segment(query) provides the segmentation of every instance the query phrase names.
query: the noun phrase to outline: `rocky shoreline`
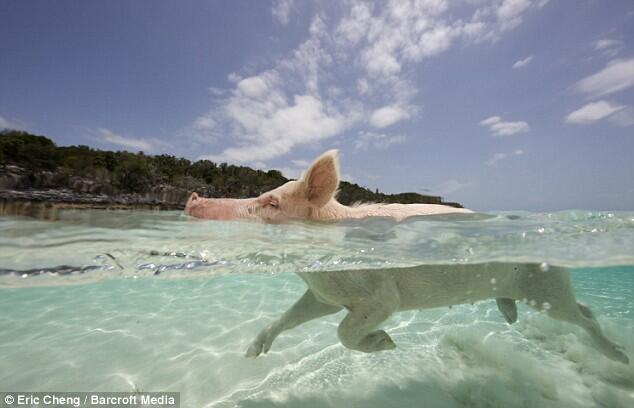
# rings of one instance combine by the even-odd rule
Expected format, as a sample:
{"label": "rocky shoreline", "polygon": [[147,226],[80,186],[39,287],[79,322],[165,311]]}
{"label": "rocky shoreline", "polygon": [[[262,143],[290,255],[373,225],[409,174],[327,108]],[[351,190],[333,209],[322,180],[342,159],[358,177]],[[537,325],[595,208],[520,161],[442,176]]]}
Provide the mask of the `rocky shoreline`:
{"label": "rocky shoreline", "polygon": [[[57,187],[56,179],[59,178],[60,172],[30,172],[17,166],[0,167],[0,216],[23,216],[50,220],[59,219],[60,211],[72,209],[129,210],[182,211],[190,192],[195,191],[205,197],[223,197],[223,193],[211,185],[192,182],[184,186],[176,186],[163,183],[148,187],[144,193],[116,193],[112,185],[106,180],[101,181],[85,177],[75,176],[66,181],[67,187]],[[411,193],[391,195],[393,202],[417,202],[416,197],[410,197]],[[432,204],[441,204],[462,207],[457,203],[443,202],[440,197],[426,196],[426,202]],[[234,198],[244,198],[250,196],[245,192],[234,194]],[[340,194],[346,195],[343,190]]]}
{"label": "rocky shoreline", "polygon": [[[86,146],[57,146],[48,138],[19,131],[6,130],[0,132],[0,215],[32,216],[39,218],[58,218],[59,210],[72,209],[134,210],[182,210],[189,195],[194,191],[203,197],[218,198],[239,198],[256,197],[289,181],[280,171],[274,170],[263,171],[244,166],[239,166],[202,160],[194,162],[168,155],[149,156],[142,153],[118,152],[96,150]],[[366,202],[442,204],[461,208],[460,203],[444,202],[440,196],[423,195],[413,192],[387,194],[352,183],[341,181],[337,198],[344,205]]]}
{"label": "rocky shoreline", "polygon": [[[58,219],[60,210],[75,209],[127,210],[183,210],[190,189],[164,184],[151,185],[145,193],[115,193],[115,189],[109,179],[98,180],[94,178],[76,176],[68,177],[63,183],[68,187],[59,187],[59,180],[63,175],[63,171],[30,171],[19,166],[9,165],[0,168],[0,216],[24,216],[45,219]],[[214,192],[207,186],[193,185],[189,188],[200,190],[208,194]]]}
{"label": "rocky shoreline", "polygon": [[[249,167],[203,161],[192,162],[188,160],[167,155],[148,156],[140,152],[136,154],[124,151],[112,152],[91,149],[87,146],[57,146],[48,138],[17,131],[0,131],[0,216],[26,216],[48,219],[58,219],[62,210],[73,209],[126,210],[183,210],[188,197],[193,190],[203,197],[219,197],[239,198],[256,197],[289,181],[277,170],[260,171]],[[461,208],[459,203],[444,202],[441,197],[412,193],[386,194],[368,189],[359,185],[341,181],[337,198],[344,206],[362,202],[444,204]]]}
{"label": "rocky shoreline", "polygon": [[[59,211],[73,209],[93,209],[106,210],[183,211],[188,192],[184,191],[175,191],[174,187],[166,186],[157,192],[151,192],[143,194],[123,194],[114,196],[79,192],[68,189],[30,189],[26,190],[0,189],[0,216],[25,216],[34,218],[54,220],[59,218]],[[450,205],[461,207],[459,203],[447,203],[439,200],[438,204]]]}
{"label": "rocky shoreline", "polygon": [[100,194],[81,194],[65,189],[48,189],[46,190],[28,190],[24,191],[14,190],[0,190],[0,216],[25,216],[46,219],[56,219],[60,210],[73,209],[131,210],[183,210],[185,201],[175,202],[163,201],[148,195],[135,195],[130,194],[118,196],[111,196]]}
{"label": "rocky shoreline", "polygon": [[[178,211],[182,210],[190,193],[194,191],[205,197],[226,197],[226,193],[212,185],[193,180],[187,180],[177,186],[166,183],[159,183],[145,187],[143,192],[129,193],[117,191],[110,179],[80,176],[65,176],[64,170],[52,171],[30,171],[19,166],[8,165],[0,168],[0,216],[25,216],[42,219],[58,219],[60,211],[70,209],[131,210],[167,210]],[[412,193],[403,193],[389,196],[391,202],[420,202],[420,198],[424,198],[424,202],[431,204],[441,204],[462,207],[457,203],[443,202],[440,196],[422,196]],[[245,191],[231,193],[232,198],[244,198],[262,193],[258,191]],[[343,189],[338,193],[344,204],[352,204],[345,188],[348,183],[342,182]]]}
{"label": "rocky shoreline", "polygon": [[184,202],[171,202],[163,201],[147,195],[131,195],[111,196],[100,194],[79,194],[70,190],[62,189],[57,190],[51,189],[49,190],[30,190],[26,191],[8,190],[0,191],[0,200],[12,202],[51,203],[81,206],[93,206],[101,208],[108,205],[117,206],[146,206],[159,207],[162,209],[175,210],[184,208]]}

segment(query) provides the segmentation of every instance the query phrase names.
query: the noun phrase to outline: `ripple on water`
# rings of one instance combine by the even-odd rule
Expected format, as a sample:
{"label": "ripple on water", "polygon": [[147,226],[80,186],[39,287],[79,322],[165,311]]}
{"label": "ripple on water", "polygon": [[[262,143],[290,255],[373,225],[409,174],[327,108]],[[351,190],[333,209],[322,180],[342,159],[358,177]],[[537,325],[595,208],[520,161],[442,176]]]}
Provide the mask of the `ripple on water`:
{"label": "ripple on water", "polygon": [[520,212],[511,214],[503,213],[492,216],[454,217],[418,217],[398,223],[385,219],[359,220],[327,225],[297,223],[278,225],[238,222],[193,221],[177,213],[111,212],[88,211],[84,213],[70,211],[58,221],[39,221],[6,217],[0,218],[0,287],[17,287],[81,282],[121,276],[140,277],[151,275],[186,278],[234,273],[286,273],[305,271],[398,267],[430,263],[453,263],[503,261],[533,262],[578,267],[624,265],[634,265],[634,225],[631,213],[566,211],[546,214]]}

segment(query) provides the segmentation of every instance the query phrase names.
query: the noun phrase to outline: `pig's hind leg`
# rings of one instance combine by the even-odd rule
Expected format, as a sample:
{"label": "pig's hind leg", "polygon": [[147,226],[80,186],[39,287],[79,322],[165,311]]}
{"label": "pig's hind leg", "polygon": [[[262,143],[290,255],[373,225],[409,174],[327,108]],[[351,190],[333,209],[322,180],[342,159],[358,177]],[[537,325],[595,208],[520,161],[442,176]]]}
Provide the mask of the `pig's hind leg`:
{"label": "pig's hind leg", "polygon": [[383,330],[374,330],[378,325],[389,318],[392,313],[392,310],[379,302],[374,303],[367,303],[354,306],[338,326],[338,335],[341,342],[347,348],[368,353],[396,348],[395,344],[389,335]]}
{"label": "pig's hind leg", "polygon": [[603,333],[598,322],[589,308],[585,305],[576,301],[576,308],[563,313],[557,309],[549,311],[549,316],[572,323],[584,328],[591,338],[595,347],[607,357],[613,360],[621,362],[625,364],[629,364],[629,358],[625,353],[623,348],[607,338]]}
{"label": "pig's hind leg", "polygon": [[589,334],[594,346],[607,357],[613,360],[628,364],[630,360],[621,347],[610,340],[604,335],[598,322],[589,308],[585,305],[576,301],[574,291],[566,268],[552,266],[549,271],[540,273],[536,272],[520,277],[524,280],[520,285],[523,289],[523,296],[527,298],[531,306],[537,309],[546,311],[550,317],[580,326]]}

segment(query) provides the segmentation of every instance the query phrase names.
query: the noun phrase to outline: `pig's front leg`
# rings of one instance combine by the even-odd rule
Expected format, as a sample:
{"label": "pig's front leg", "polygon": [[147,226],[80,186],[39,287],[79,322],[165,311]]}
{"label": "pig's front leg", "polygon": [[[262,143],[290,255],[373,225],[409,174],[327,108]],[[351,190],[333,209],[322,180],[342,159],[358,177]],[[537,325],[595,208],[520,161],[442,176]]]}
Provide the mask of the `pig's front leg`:
{"label": "pig's front leg", "polygon": [[340,311],[342,307],[330,305],[318,301],[309,288],[305,293],[296,303],[277,320],[259,333],[246,352],[246,356],[254,358],[263,353],[267,354],[275,338],[282,332],[293,328],[308,321]]}

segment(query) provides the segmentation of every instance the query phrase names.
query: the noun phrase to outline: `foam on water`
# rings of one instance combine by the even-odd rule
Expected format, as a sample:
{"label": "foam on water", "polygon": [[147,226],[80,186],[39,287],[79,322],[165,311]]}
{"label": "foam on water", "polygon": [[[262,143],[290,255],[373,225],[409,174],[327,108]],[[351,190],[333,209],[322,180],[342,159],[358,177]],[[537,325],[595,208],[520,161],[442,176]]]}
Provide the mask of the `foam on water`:
{"label": "foam on water", "polygon": [[[587,334],[577,327],[550,318],[520,304],[518,323],[507,325],[493,300],[448,308],[398,313],[383,325],[398,346],[396,350],[371,354],[349,351],[338,343],[336,329],[343,312],[302,325],[279,336],[268,355],[254,360],[244,358],[244,352],[255,335],[287,309],[306,289],[293,270],[329,270],[455,262],[524,261],[569,265],[578,299],[591,307],[609,338],[624,346],[631,358],[634,350],[634,215],[600,213],[520,214],[520,219],[509,219],[506,214],[487,219],[419,220],[397,225],[385,220],[339,225],[276,225],[200,222],[167,213],[72,212],[55,222],[8,218],[0,220],[0,268],[4,270],[0,292],[0,390],[147,391],[181,391],[182,407],[323,407],[398,407],[413,406],[448,407],[634,407],[634,367],[607,360],[592,347]],[[67,264],[57,275],[36,272]]]}

